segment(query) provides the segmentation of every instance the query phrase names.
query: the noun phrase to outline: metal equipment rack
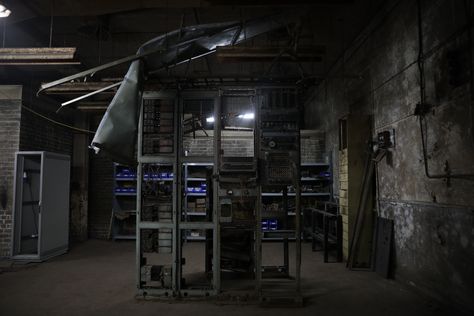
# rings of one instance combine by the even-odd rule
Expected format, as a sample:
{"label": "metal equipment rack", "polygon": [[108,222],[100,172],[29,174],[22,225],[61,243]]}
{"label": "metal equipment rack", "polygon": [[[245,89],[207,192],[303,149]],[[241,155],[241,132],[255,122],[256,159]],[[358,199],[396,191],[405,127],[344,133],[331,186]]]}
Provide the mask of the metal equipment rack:
{"label": "metal equipment rack", "polygon": [[[299,121],[297,95],[294,87],[268,89],[249,87],[223,87],[209,92],[168,91],[164,92],[144,92],[142,109],[140,114],[138,138],[137,201],[137,238],[136,242],[137,282],[138,294],[142,296],[166,296],[170,297],[213,296],[219,295],[224,289],[221,283],[221,272],[231,267],[234,259],[248,265],[243,267],[255,288],[255,294],[264,302],[272,301],[276,296],[264,289],[268,267],[262,267],[261,194],[268,185],[285,188],[290,184],[295,186],[296,209],[300,210],[299,139]],[[267,137],[268,130],[260,129],[261,121],[253,127],[254,142],[253,157],[241,157],[225,153],[222,144],[222,130],[226,119],[222,111],[228,104],[231,109],[234,103],[245,102],[253,106],[256,122],[262,112],[272,115],[264,105],[270,104],[270,94],[293,100],[279,109],[282,114],[286,110],[285,121],[291,113],[291,128],[285,128],[273,136],[278,140],[290,141],[294,145],[289,152],[291,156],[281,165],[282,160],[265,160],[265,150],[271,155],[281,153],[281,146],[276,150],[264,146],[261,137]],[[193,128],[185,129],[190,119],[184,115],[187,100],[205,99],[213,104],[213,134],[202,131],[208,137],[212,137],[213,154],[206,157],[191,155],[184,149],[184,134],[196,136],[204,118],[192,116]],[[191,230],[206,231],[200,239],[205,241],[205,273],[207,282],[198,284],[187,284],[183,267],[186,263],[183,253],[187,240],[193,239],[186,232]],[[190,220],[187,210],[187,183],[194,180],[188,176],[188,167],[194,164],[212,165],[212,173],[207,174],[206,206],[205,213]],[[285,274],[289,277],[288,240],[294,238],[296,247],[295,266],[295,276],[288,279],[293,287],[285,289],[285,297],[279,296],[279,300],[289,298],[294,302],[300,303],[301,227],[301,216],[295,216],[296,227],[282,238],[285,258]],[[166,173],[172,181],[165,183],[147,181],[144,172],[150,168]],[[235,239],[227,236],[246,231],[246,239],[249,243],[246,253],[235,253]],[[266,171],[289,171],[283,180],[270,176]],[[245,205],[241,210],[234,205]],[[231,178],[239,178],[234,183]],[[237,166],[244,166],[245,171]]]}
{"label": "metal equipment rack", "polygon": [[[255,142],[258,158],[259,176],[257,216],[258,227],[256,231],[257,266],[256,275],[256,288],[262,303],[271,305],[278,304],[291,304],[302,305],[302,298],[300,290],[301,250],[301,238],[302,234],[301,215],[300,136],[300,110],[297,90],[293,87],[260,88],[257,112],[258,123]],[[262,193],[269,189],[273,191],[282,192],[283,202],[287,207],[288,186],[292,186],[294,190],[295,206],[295,219],[294,230],[289,230],[282,236],[280,231],[279,236],[283,242],[284,265],[280,266],[265,267],[262,263]],[[288,247],[288,241],[291,237],[295,239],[295,276],[290,278]],[[288,218],[288,208],[284,207],[284,215]],[[281,282],[280,277],[286,277],[286,282]],[[280,275],[275,278],[275,273]]]}

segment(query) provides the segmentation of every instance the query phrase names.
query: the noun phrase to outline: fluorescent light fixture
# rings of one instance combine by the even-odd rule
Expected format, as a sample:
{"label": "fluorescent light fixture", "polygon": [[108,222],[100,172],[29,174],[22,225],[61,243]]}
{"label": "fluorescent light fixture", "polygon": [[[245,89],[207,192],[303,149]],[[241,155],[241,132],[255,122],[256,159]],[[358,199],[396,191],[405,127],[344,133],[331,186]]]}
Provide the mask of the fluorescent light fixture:
{"label": "fluorescent light fixture", "polygon": [[11,11],[4,6],[5,5],[0,4],[0,18],[3,18],[8,17],[11,13]]}
{"label": "fluorescent light fixture", "polygon": [[214,117],[208,117],[207,119],[206,117],[206,122],[209,123],[213,123],[214,121]]}
{"label": "fluorescent light fixture", "polygon": [[254,119],[254,113],[246,113],[244,114],[238,115],[238,118],[243,119],[249,120]]}

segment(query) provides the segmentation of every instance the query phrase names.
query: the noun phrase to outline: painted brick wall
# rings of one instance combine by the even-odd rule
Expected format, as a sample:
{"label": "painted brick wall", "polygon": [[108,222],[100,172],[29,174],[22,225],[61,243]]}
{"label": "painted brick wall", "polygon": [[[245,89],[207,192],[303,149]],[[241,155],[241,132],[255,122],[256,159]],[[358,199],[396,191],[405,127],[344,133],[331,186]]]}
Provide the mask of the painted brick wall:
{"label": "painted brick wall", "polygon": [[19,148],[19,133],[21,113],[21,102],[22,86],[0,86],[0,257],[6,257],[10,255],[11,243],[13,187],[14,157],[15,153]]}

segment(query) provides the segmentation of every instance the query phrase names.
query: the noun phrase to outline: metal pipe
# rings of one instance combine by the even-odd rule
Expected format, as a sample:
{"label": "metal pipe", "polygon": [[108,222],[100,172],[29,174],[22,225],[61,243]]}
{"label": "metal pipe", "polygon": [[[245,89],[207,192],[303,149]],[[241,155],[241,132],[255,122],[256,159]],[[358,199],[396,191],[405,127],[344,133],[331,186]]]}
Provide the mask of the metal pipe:
{"label": "metal pipe", "polygon": [[100,93],[118,86],[122,84],[124,82],[122,81],[115,83],[106,87],[100,89],[87,94],[76,98],[65,102],[61,104],[61,107],[55,112],[58,112],[64,107],[68,105],[79,101],[89,97]]}
{"label": "metal pipe", "polygon": [[[432,179],[447,179],[449,185],[449,179],[453,178],[469,180],[474,181],[474,174],[451,174],[450,169],[448,162],[446,162],[445,174],[430,174],[429,170],[427,150],[425,140],[425,133],[423,127],[423,122],[425,114],[423,108],[418,112],[420,124],[420,130],[422,145],[422,149],[424,165],[425,174],[427,178]],[[417,0],[418,26],[418,40],[419,48],[417,64],[418,64],[419,74],[420,80],[419,78],[420,98],[420,109],[426,105],[426,92],[425,88],[424,65],[423,31],[422,28],[422,17],[421,0]]]}
{"label": "metal pipe", "polygon": [[163,51],[162,47],[143,53],[129,56],[116,60],[112,62],[101,65],[82,72],[45,84],[42,84],[40,89],[37,93],[38,97],[43,91],[62,84],[81,78],[91,75],[91,76],[97,72],[111,68],[119,65],[125,63],[137,60],[152,54]]}

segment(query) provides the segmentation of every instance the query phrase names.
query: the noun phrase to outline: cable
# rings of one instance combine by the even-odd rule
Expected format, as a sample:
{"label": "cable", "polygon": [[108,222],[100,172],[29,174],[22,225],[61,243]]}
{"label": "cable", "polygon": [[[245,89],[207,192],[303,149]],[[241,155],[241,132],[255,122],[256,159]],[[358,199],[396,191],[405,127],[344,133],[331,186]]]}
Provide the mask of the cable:
{"label": "cable", "polygon": [[79,128],[63,123],[56,121],[47,117],[43,115],[24,105],[21,107],[32,113],[48,121],[58,125],[64,127],[80,132],[85,133],[95,134],[95,132],[93,131],[88,130]]}

